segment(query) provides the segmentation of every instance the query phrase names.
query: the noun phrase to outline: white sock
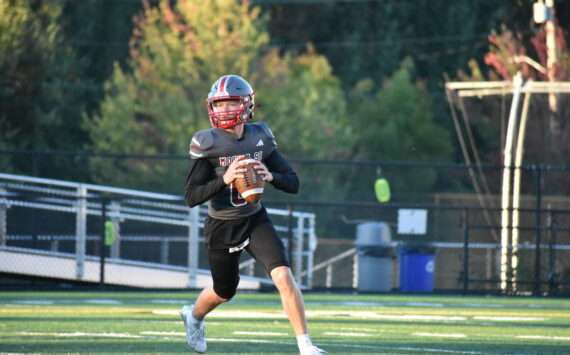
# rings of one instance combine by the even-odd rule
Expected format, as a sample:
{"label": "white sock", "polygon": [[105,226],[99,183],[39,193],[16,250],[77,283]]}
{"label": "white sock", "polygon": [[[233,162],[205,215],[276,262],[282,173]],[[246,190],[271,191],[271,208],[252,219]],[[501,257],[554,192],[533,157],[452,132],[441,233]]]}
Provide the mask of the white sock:
{"label": "white sock", "polygon": [[298,347],[300,348],[304,348],[309,347],[313,344],[312,343],[308,334],[304,334],[296,337],[297,339]]}
{"label": "white sock", "polygon": [[189,312],[189,316],[188,318],[193,325],[199,325],[203,322],[201,321],[200,321],[194,318],[194,315],[193,317],[192,312]]}

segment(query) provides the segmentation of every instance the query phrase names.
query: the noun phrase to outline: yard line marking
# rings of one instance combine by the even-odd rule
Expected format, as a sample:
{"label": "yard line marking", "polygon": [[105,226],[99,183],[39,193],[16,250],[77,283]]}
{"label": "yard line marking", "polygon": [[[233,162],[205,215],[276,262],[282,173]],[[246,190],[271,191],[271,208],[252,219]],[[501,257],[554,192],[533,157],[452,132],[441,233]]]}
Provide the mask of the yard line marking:
{"label": "yard line marking", "polygon": [[84,303],[93,304],[124,304],[122,303],[124,302],[115,300],[109,299],[88,299],[83,301]]}
{"label": "yard line marking", "polygon": [[446,306],[442,303],[437,303],[419,302],[407,302],[406,304],[407,306],[426,307],[444,307]]}
{"label": "yard line marking", "polygon": [[374,334],[367,333],[363,333],[345,332],[347,333],[339,332],[325,332],[322,334],[328,335],[339,336],[343,336],[362,337],[370,337],[376,335]]}
{"label": "yard line marking", "polygon": [[50,305],[54,304],[54,302],[50,300],[18,300],[14,301],[10,301],[16,304],[22,304],[41,305]]}
{"label": "yard line marking", "polygon": [[147,338],[139,335],[134,335],[126,333],[90,333],[78,332],[70,333],[66,333],[44,332],[46,333],[38,332],[16,332],[15,334],[21,335],[42,336],[70,337],[102,337],[125,338],[137,338],[135,339]]}
{"label": "yard line marking", "polygon": [[186,333],[184,332],[166,332],[148,331],[143,331],[145,332],[140,332],[140,334],[149,335],[160,335],[177,336],[186,336]]}
{"label": "yard line marking", "polygon": [[289,335],[288,333],[276,332],[262,332],[244,331],[234,331],[233,334],[238,335],[252,335],[271,336],[285,336]]}
{"label": "yard line marking", "polygon": [[544,321],[549,320],[549,318],[537,317],[519,317],[513,316],[509,317],[505,316],[474,316],[473,319],[480,320],[504,321]]}
{"label": "yard line marking", "polygon": [[[372,345],[356,344],[322,343],[319,342],[314,345],[323,346],[338,347],[352,349],[392,350],[437,353],[444,354],[461,354],[486,355],[490,353],[471,351],[450,350],[446,349],[436,348],[410,347],[376,346]],[[44,336],[54,336],[67,337],[71,336],[84,337],[94,336],[101,337],[113,337],[126,338],[149,339],[156,339],[179,340],[179,338],[151,336],[134,335],[126,333],[82,333],[78,332],[74,333],[42,333],[20,332],[12,334]],[[208,342],[225,342],[248,343],[272,344],[291,345],[296,345],[296,342],[259,339],[227,338],[208,338]],[[176,332],[174,334],[178,336],[180,334]],[[180,333],[182,337],[186,333]],[[4,355],[5,353],[0,353]]]}
{"label": "yard line marking", "polygon": [[[411,320],[432,320],[455,321],[464,321],[468,317],[460,316],[428,315],[414,314],[383,314],[370,311],[306,311],[307,317],[317,317],[321,316],[338,317],[348,317],[370,319]],[[208,316],[211,318],[280,318],[286,318],[286,315],[280,311],[278,312],[250,311],[214,311]],[[178,311],[170,310],[153,310],[152,313],[162,315],[178,315]]]}
{"label": "yard line marking", "polygon": [[539,339],[558,340],[570,340],[570,337],[551,336],[547,336],[529,335],[525,335],[523,336],[516,336],[516,338],[523,339]]}
{"label": "yard line marking", "polygon": [[455,333],[436,333],[420,332],[412,333],[412,335],[418,336],[437,337],[444,337],[461,338],[465,338],[466,336],[465,334]]}
{"label": "yard line marking", "polygon": [[179,304],[184,305],[185,303],[185,301],[181,300],[168,300],[154,299],[149,301],[151,302],[149,303],[167,304]]}
{"label": "yard line marking", "polygon": [[[484,352],[470,351],[452,350],[437,348],[407,347],[383,346],[379,346],[359,344],[321,343],[323,342],[313,343],[318,346],[338,347],[352,349],[390,350],[422,352],[430,352],[442,354],[442,353],[449,354],[461,354],[480,355],[493,354]],[[211,342],[225,342],[248,343],[280,344],[283,345],[296,345],[295,342],[254,339],[226,338],[208,338],[207,340]]]}
{"label": "yard line marking", "polygon": [[[269,312],[257,311],[219,311],[215,310],[209,314],[207,318],[272,318],[288,318],[282,311]],[[153,310],[152,313],[159,315],[174,315],[178,316],[179,312],[174,310]]]}
{"label": "yard line marking", "polygon": [[352,330],[356,331],[373,332],[380,332],[384,331],[379,329],[361,328],[343,327],[339,328],[342,330]]}

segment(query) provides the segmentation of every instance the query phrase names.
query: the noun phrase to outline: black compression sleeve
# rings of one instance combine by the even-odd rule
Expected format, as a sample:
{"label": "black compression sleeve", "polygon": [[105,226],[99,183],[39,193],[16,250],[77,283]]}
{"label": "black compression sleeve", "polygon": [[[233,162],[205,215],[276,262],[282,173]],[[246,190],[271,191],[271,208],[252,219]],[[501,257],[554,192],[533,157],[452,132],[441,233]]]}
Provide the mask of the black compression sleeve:
{"label": "black compression sleeve", "polygon": [[276,188],[289,193],[297,193],[299,189],[299,180],[297,175],[286,159],[276,150],[268,157],[268,159],[264,162],[274,177],[271,182]]}
{"label": "black compression sleeve", "polygon": [[208,161],[203,159],[196,160],[193,160],[193,164],[186,181],[185,188],[185,200],[188,206],[193,207],[209,200],[213,196],[224,189],[226,185],[223,180],[223,177],[217,177],[214,169]]}

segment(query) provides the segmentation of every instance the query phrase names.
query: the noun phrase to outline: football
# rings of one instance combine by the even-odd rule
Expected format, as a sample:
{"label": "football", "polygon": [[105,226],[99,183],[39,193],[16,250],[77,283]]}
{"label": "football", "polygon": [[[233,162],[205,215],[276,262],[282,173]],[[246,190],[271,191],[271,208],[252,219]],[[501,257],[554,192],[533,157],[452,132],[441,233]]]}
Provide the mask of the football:
{"label": "football", "polygon": [[255,203],[259,202],[263,194],[265,183],[266,182],[262,179],[262,175],[258,174],[254,168],[257,164],[256,160],[252,159],[246,159],[244,167],[246,168],[246,172],[244,172],[243,177],[235,179],[234,184],[237,191],[241,196],[244,199],[250,203]]}

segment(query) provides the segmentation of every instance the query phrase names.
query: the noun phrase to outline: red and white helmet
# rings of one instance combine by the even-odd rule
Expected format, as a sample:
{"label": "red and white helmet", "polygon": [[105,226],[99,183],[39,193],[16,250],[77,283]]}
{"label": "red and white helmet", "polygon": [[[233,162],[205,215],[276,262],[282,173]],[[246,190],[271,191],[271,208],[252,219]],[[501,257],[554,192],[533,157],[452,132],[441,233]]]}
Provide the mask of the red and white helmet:
{"label": "red and white helmet", "polygon": [[[211,124],[215,128],[230,128],[242,123],[249,121],[253,117],[255,108],[254,97],[255,93],[249,83],[241,77],[236,75],[226,75],[221,77],[213,84],[206,100],[208,112]],[[214,102],[223,100],[240,100],[241,104],[239,109],[227,111],[216,111],[213,106]]]}

